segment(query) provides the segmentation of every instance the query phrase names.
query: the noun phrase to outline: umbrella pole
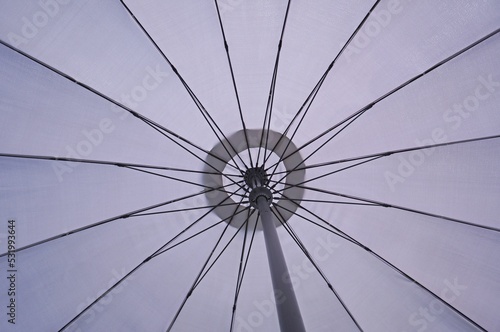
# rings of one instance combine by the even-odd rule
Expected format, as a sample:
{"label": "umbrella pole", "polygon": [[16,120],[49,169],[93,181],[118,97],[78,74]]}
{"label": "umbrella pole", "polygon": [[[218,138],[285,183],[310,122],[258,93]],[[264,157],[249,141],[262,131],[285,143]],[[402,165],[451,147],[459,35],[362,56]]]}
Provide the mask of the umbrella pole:
{"label": "umbrella pole", "polygon": [[305,329],[299,307],[295,295],[286,263],[277,233],[270,207],[270,201],[264,196],[257,197],[257,207],[260,213],[268,258],[275,298],[281,332],[305,332]]}
{"label": "umbrella pole", "polygon": [[249,197],[250,202],[253,207],[259,210],[262,223],[264,236],[274,293],[280,328],[281,332],[305,332],[305,329],[300,311],[282,249],[276,229],[272,212],[270,206],[273,197],[270,189],[265,186],[268,182],[267,175],[263,167],[256,167],[247,170],[244,177],[247,185],[251,190]]}

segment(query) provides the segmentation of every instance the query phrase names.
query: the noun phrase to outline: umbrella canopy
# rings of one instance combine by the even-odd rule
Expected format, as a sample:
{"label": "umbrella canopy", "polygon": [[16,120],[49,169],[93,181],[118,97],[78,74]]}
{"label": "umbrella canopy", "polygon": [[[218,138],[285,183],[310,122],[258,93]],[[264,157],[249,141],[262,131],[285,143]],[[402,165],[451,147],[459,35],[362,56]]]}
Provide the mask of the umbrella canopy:
{"label": "umbrella canopy", "polygon": [[1,1],[0,21],[0,278],[2,331],[279,331],[275,303],[281,299],[274,294],[259,213],[249,202],[250,188],[244,177],[248,169],[262,169],[273,194],[271,210],[290,273],[285,281],[293,285],[306,331],[500,331],[498,312],[500,305],[500,111],[500,1],[323,0],[114,1],[74,0]]}

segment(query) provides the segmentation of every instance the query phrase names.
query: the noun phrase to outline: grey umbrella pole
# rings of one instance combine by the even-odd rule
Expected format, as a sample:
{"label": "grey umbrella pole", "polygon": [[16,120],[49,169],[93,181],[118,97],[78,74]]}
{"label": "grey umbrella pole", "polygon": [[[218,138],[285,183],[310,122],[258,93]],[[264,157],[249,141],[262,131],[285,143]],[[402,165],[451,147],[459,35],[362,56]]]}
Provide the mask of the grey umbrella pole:
{"label": "grey umbrella pole", "polygon": [[247,170],[245,174],[245,182],[251,190],[249,197],[251,205],[259,211],[263,227],[263,230],[274,292],[280,328],[281,332],[305,332],[305,329],[300,311],[291,282],[290,276],[281,246],[270,207],[272,200],[272,192],[264,185],[268,182],[266,171],[261,167],[255,167]]}
{"label": "grey umbrella pole", "polygon": [[274,292],[280,327],[282,332],[305,332],[305,329],[299,307],[295,295],[293,287],[290,281],[289,274],[274,222],[268,199],[264,195],[257,197],[257,207],[260,213],[268,258]]}

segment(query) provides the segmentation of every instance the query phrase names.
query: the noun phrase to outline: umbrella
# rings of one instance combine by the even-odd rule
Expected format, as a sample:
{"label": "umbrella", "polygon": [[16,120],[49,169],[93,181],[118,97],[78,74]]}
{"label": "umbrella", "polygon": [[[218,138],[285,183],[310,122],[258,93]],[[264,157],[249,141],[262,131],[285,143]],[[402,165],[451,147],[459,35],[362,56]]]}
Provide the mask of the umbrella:
{"label": "umbrella", "polygon": [[[379,1],[271,1],[267,0],[107,1],[40,0],[36,1],[2,1],[0,17],[0,161],[1,165],[0,244],[1,331],[274,331],[291,329],[313,331],[499,331],[500,257],[499,213],[500,97],[500,3],[493,1]],[[293,301],[292,309],[280,311]]]}

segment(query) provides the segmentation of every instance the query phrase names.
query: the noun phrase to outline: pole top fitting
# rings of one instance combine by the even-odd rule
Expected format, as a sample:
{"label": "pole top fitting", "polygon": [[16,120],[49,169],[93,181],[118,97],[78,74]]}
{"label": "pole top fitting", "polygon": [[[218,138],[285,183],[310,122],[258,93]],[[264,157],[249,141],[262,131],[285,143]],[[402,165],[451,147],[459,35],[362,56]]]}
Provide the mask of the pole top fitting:
{"label": "pole top fitting", "polygon": [[258,208],[257,203],[258,198],[262,197],[266,198],[267,201],[270,206],[271,203],[273,198],[272,193],[269,188],[263,187],[257,187],[251,190],[249,197],[250,203],[250,204],[253,208],[257,209]]}

